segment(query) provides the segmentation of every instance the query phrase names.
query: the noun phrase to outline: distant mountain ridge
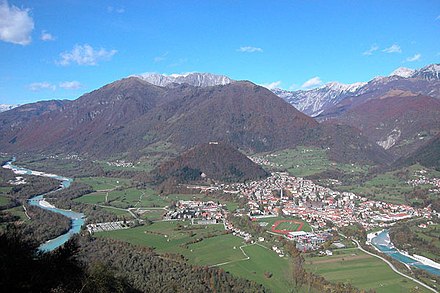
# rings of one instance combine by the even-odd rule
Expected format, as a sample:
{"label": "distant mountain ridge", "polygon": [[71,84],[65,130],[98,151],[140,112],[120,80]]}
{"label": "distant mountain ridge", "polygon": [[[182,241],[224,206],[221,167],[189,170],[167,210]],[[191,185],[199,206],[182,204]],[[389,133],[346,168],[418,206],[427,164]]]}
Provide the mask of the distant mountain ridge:
{"label": "distant mountain ridge", "polygon": [[204,87],[220,85],[225,85],[233,82],[233,80],[226,76],[222,75],[217,75],[209,73],[197,73],[175,74],[167,75],[163,74],[153,73],[147,73],[139,75],[134,75],[134,76],[150,83],[154,85],[164,87],[174,83],[179,84],[186,84],[199,87]]}
{"label": "distant mountain ridge", "polygon": [[322,113],[325,109],[337,104],[346,97],[356,94],[357,91],[367,83],[344,84],[336,82],[332,82],[320,87],[314,89],[308,90],[289,91],[280,89],[273,89],[272,91],[277,95],[285,100],[302,112],[313,117],[315,117]]}
{"label": "distant mountain ridge", "polygon": [[[324,117],[336,109],[341,109],[338,104],[346,105],[345,99],[356,100],[356,97],[368,94],[372,95],[378,92],[384,93],[391,89],[407,90],[424,95],[440,98],[440,64],[431,64],[418,70],[414,70],[401,67],[392,72],[389,76],[383,77],[376,77],[368,82],[359,82],[352,84],[343,84],[336,82],[329,83],[317,88],[306,90],[289,91],[280,89],[273,89],[272,91],[302,112],[313,117],[317,117],[322,114]],[[385,88],[385,90],[381,92],[381,88]]]}

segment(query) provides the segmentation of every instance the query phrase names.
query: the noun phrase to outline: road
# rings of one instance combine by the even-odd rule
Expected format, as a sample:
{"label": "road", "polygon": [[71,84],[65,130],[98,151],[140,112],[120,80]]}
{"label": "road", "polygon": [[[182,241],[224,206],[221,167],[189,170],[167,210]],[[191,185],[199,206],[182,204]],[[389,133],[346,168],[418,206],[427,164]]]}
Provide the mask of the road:
{"label": "road", "polygon": [[433,292],[437,293],[439,292],[432,288],[418,280],[405,274],[404,274],[397,270],[393,264],[384,258],[380,256],[363,249],[357,240],[352,239],[353,242],[355,242],[358,248],[359,249],[364,252],[372,256],[376,257],[380,259],[389,265],[392,270],[398,274],[408,279],[413,281],[429,290]]}

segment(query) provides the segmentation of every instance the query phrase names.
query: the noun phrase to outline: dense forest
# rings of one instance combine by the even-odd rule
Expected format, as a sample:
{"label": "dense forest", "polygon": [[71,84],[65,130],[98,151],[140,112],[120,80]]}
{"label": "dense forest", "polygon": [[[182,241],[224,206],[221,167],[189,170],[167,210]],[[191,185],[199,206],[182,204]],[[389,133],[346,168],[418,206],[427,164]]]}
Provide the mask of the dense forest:
{"label": "dense forest", "polygon": [[235,148],[224,143],[215,142],[198,145],[178,156],[162,164],[151,172],[155,183],[174,186],[180,183],[199,182],[209,178],[217,181],[228,182],[242,182],[248,180],[258,179],[267,177],[268,173],[260,166],[256,164]]}
{"label": "dense forest", "polygon": [[80,259],[85,263],[103,262],[104,266],[109,266],[116,271],[123,277],[127,279],[133,287],[144,292],[266,292],[267,290],[262,286],[248,280],[237,278],[227,273],[220,269],[194,266],[187,263],[179,256],[170,254],[166,255],[158,255],[151,249],[135,246],[119,241],[99,238],[95,239],[91,238],[85,239],[84,237],[81,241]]}
{"label": "dense forest", "polygon": [[34,241],[38,243],[43,243],[49,240],[57,237],[67,232],[70,228],[71,223],[70,219],[60,214],[56,213],[33,206],[27,205],[26,206],[27,213],[31,219],[31,220],[21,224],[25,238]]}
{"label": "dense forest", "polygon": [[[439,233],[436,228],[431,231],[424,231],[416,226],[422,223],[426,223],[426,221],[420,220],[418,221],[406,221],[398,223],[390,229],[390,236],[393,242],[398,248],[409,252],[410,253],[420,254],[421,251],[432,254],[432,255],[436,256],[434,261],[440,261],[440,249],[437,244],[438,244],[439,238],[438,237]],[[420,233],[416,233],[415,231],[420,231]]]}
{"label": "dense forest", "polygon": [[11,225],[6,231],[0,234],[0,287],[7,292],[268,292],[265,288],[253,282],[235,277],[220,269],[192,266],[173,255],[158,255],[149,249],[133,246],[122,242],[105,239],[82,238],[78,243],[78,239],[73,239],[52,253],[36,253],[36,244],[24,238],[23,231]]}
{"label": "dense forest", "polygon": [[116,275],[110,268],[97,263],[92,263],[85,265],[78,260],[78,247],[74,241],[69,241],[62,247],[51,253],[37,253],[36,248],[38,244],[32,241],[26,240],[23,230],[13,226],[9,226],[7,230],[0,233],[0,287],[3,292],[81,292],[86,293],[103,292],[139,292],[129,285],[127,281],[121,277]]}

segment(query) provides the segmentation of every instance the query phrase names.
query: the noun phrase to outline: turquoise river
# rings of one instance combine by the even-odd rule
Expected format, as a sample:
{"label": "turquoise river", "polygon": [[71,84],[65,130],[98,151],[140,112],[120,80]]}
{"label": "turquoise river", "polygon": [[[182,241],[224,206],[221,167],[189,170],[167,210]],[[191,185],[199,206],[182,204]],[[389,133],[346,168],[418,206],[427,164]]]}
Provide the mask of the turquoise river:
{"label": "turquoise river", "polygon": [[[44,201],[44,196],[48,194],[48,193],[36,196],[28,200],[28,204],[53,212],[61,214],[71,219],[71,227],[66,233],[59,236],[44,243],[39,246],[39,250],[45,252],[49,252],[59,247],[69,240],[73,235],[79,233],[81,229],[85,222],[84,214],[71,211],[72,210],[65,210],[57,208],[51,205]],[[14,165],[12,164],[16,161],[14,157],[13,160],[5,164],[2,168],[10,169],[16,174],[40,176],[52,178],[61,181],[60,188],[57,190],[51,192],[56,192],[62,189],[68,188],[73,180],[73,179],[53,174],[43,173],[45,172],[34,171]]]}

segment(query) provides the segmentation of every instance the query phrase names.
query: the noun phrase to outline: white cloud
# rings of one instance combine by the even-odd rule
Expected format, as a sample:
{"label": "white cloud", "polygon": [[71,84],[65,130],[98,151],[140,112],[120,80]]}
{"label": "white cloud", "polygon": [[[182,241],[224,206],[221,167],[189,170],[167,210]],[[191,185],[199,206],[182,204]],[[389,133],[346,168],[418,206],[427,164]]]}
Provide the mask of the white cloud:
{"label": "white cloud", "polygon": [[44,30],[41,33],[40,39],[43,41],[54,41],[55,39],[55,37],[51,34]]}
{"label": "white cloud", "polygon": [[56,86],[50,83],[46,82],[36,82],[28,85],[28,89],[35,92],[35,91],[46,90],[50,90],[54,91],[56,88]]}
{"label": "white cloud", "polygon": [[368,50],[362,53],[362,55],[369,56],[373,54],[373,53],[379,49],[380,48],[376,45],[372,45]]}
{"label": "white cloud", "polygon": [[96,50],[88,44],[82,45],[77,45],[69,52],[64,52],[60,54],[61,59],[57,63],[64,66],[70,65],[72,63],[76,63],[79,65],[85,65],[90,66],[97,65],[101,61],[107,61],[111,59],[111,57],[117,53],[117,50],[107,50],[103,48]]}
{"label": "white cloud", "polygon": [[59,87],[64,89],[73,90],[78,89],[82,87],[81,83],[77,81],[67,81],[59,83]]}
{"label": "white cloud", "polygon": [[421,56],[421,54],[419,53],[418,53],[414,55],[415,56],[409,57],[405,60],[408,62],[414,62],[420,60]]}
{"label": "white cloud", "polygon": [[389,47],[384,49],[383,52],[388,53],[401,53],[402,51],[399,45],[395,44],[394,44]]}
{"label": "white cloud", "polygon": [[280,88],[279,87],[281,83],[281,81],[277,81],[270,83],[266,84],[262,84],[260,85],[266,88],[271,90],[276,88]]}
{"label": "white cloud", "polygon": [[112,6],[108,6],[107,8],[107,12],[112,13],[114,12],[115,13],[121,14],[125,12],[125,9],[122,7],[120,7],[116,8]]}
{"label": "white cloud", "polygon": [[9,6],[8,1],[0,1],[0,40],[16,44],[23,45],[27,45],[31,43],[31,33],[34,28],[34,23],[33,19],[29,15],[29,9],[21,9],[13,5]]}
{"label": "white cloud", "polygon": [[314,77],[308,80],[304,83],[302,84],[301,88],[305,89],[317,86],[322,84],[322,82],[320,78],[318,77]]}
{"label": "white cloud", "polygon": [[154,57],[154,59],[153,59],[155,63],[158,63],[163,61],[167,59],[168,52],[165,52],[165,53],[159,56]]}
{"label": "white cloud", "polygon": [[236,50],[240,52],[250,53],[259,52],[263,52],[263,49],[261,48],[249,46],[243,46],[245,47],[240,47],[240,48]]}

